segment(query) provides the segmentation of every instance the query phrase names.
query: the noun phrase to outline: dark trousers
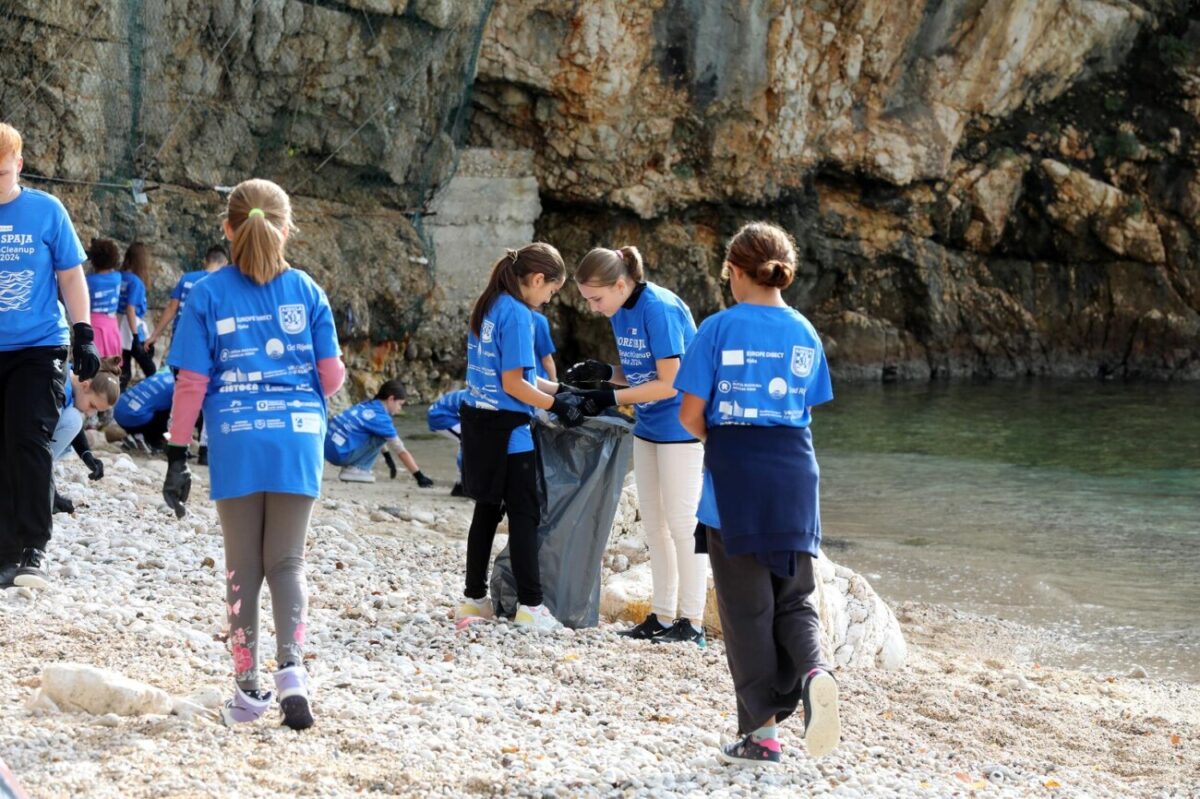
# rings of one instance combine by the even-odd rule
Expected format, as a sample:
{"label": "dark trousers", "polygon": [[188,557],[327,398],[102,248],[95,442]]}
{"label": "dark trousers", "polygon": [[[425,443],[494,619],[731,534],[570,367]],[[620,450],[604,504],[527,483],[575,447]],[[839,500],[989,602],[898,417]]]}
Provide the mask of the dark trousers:
{"label": "dark trousers", "polygon": [[132,373],[132,361],[136,360],[146,378],[156,373],[157,369],[153,359],[153,346],[148,350],[144,347],[140,347],[136,350],[124,350],[121,366],[120,379],[120,387],[123,392],[131,381]]}
{"label": "dark trousers", "polygon": [[727,555],[718,530],[707,528],[707,547],[712,570],[727,659],[737,699],[739,734],[744,735],[762,726],[774,715],[777,722],[789,717],[802,701],[801,688],[805,675],[814,668],[827,668],[821,655],[819,617],[816,604],[813,559],[805,554],[797,554],[795,577],[780,578],[758,562],[754,555]]}
{"label": "dark trousers", "polygon": [[53,494],[51,441],[65,398],[66,371],[69,367],[66,347],[33,347],[14,351],[0,351],[0,562],[13,562],[19,559],[21,550],[27,547],[45,549],[51,537],[51,517]]}
{"label": "dark trousers", "polygon": [[128,435],[141,434],[146,442],[153,447],[160,448],[166,445],[165,439],[172,411],[168,409],[155,413],[149,422],[144,425],[125,429]]}
{"label": "dark trousers", "polygon": [[493,541],[498,524],[507,512],[509,528],[509,550],[520,603],[529,606],[541,605],[543,599],[538,558],[537,526],[541,517],[537,485],[535,452],[507,455],[503,504],[476,503],[468,535],[465,596],[480,599],[487,594],[487,579]]}

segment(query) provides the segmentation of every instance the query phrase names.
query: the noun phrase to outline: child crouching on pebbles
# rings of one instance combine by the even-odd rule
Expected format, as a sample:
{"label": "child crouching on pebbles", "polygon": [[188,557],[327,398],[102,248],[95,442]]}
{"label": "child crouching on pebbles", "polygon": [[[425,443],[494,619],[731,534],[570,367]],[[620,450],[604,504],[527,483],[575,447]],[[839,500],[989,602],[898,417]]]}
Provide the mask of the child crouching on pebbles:
{"label": "child crouching on pebbles", "polygon": [[720,758],[730,764],[779,763],[780,751],[776,726],[804,703],[806,750],[817,758],[835,749],[840,739],[837,686],[821,656],[813,561],[819,554],[818,469],[809,428],[812,407],[832,400],[833,392],[821,341],[808,319],[786,305],[781,294],[795,276],[795,249],[790,235],[774,225],[757,223],[744,226],[729,243],[724,268],[736,305],[705,320],[684,355],[674,384],[683,394],[680,423],[706,444],[704,484],[698,511],[697,550],[707,552],[711,564],[727,656],[737,700],[739,740],[721,747]]}
{"label": "child crouching on pebbles", "polygon": [[226,605],[236,687],[220,714],[227,725],[257,720],[270,708],[272,692],[259,689],[258,652],[260,590],[265,579],[270,590],[275,623],[277,672],[273,675],[285,725],[298,730],[313,725],[303,656],[308,608],[304,554],[309,520],[321,484],[326,416],[325,398],[339,390],[345,375],[330,307],[324,291],[306,274],[288,266],[284,246],[293,225],[289,196],[277,185],[266,180],[248,180],[235,187],[229,197],[223,232],[232,242],[233,262],[194,285],[182,314],[168,363],[179,370],[174,393],[163,497],[181,518],[190,488],[186,449],[202,403],[209,434],[210,493],[220,518],[225,547]]}

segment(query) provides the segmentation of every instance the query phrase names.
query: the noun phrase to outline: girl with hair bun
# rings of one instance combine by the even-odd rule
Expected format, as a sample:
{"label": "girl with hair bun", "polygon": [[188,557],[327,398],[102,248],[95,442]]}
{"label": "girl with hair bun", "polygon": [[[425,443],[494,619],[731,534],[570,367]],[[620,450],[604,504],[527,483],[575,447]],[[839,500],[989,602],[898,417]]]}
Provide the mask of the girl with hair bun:
{"label": "girl with hair bun", "polygon": [[102,358],[122,356],[121,338],[117,318],[123,274],[116,270],[120,263],[120,253],[116,243],[108,239],[93,239],[87,254],[93,270],[86,278],[90,298],[91,320],[96,348]]}
{"label": "girl with hair bun", "polygon": [[705,473],[696,534],[696,549],[709,553],[727,656],[737,700],[739,739],[720,748],[720,759],[732,764],[779,763],[780,751],[776,726],[804,703],[804,738],[809,755],[817,758],[833,750],[840,741],[837,686],[822,656],[813,567],[821,539],[818,494],[818,469],[809,428],[812,408],[834,398],[821,340],[808,319],[785,304],[781,292],[794,278],[796,258],[792,237],[774,225],[760,222],[743,226],[728,244],[723,271],[737,304],[705,320],[684,357],[674,384],[682,393],[680,423],[705,443]]}
{"label": "girl with hair bun", "polygon": [[234,695],[220,711],[226,725],[256,721],[271,707],[272,691],[259,689],[259,603],[264,579],[270,589],[275,625],[277,670],[273,676],[284,724],[299,731],[313,725],[304,659],[308,602],[305,572],[305,542],[311,513],[320,489],[327,422],[325,398],[339,390],[345,375],[330,305],[322,288],[308,275],[289,266],[284,247],[295,227],[288,195],[274,182],[258,179],[240,182],[231,193],[222,229],[232,243],[233,263],[196,282],[182,311],[168,361],[177,371],[172,407],[163,497],[182,519],[191,484],[186,453],[201,405],[209,425],[210,497],[215,501],[224,540],[227,616],[235,682]]}
{"label": "girl with hair bun", "polygon": [[691,642],[705,648],[706,640],[702,625],[707,588],[707,557],[694,551],[693,537],[700,491],[704,446],[678,422],[680,398],[672,384],[681,359],[697,331],[689,307],[671,291],[646,281],[642,257],[636,247],[626,246],[618,250],[595,248],[582,258],[574,276],[581,295],[593,310],[609,317],[621,363],[613,365],[591,360],[576,364],[564,373],[564,382],[606,381],[623,387],[582,391],[585,413],[593,415],[619,403],[636,405],[634,470],[644,528],[650,553],[653,589],[651,611],[641,623],[618,634],[631,638],[667,642]]}

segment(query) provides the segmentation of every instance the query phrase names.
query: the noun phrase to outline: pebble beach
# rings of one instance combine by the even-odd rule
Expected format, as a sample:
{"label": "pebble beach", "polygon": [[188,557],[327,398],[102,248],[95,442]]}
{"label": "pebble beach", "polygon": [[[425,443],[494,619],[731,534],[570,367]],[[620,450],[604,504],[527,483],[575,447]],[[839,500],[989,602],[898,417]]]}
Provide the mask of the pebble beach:
{"label": "pebble beach", "polygon": [[[839,670],[844,745],[819,762],[805,756],[798,719],[780,727],[785,762],[774,769],[729,768],[715,758],[716,745],[736,731],[733,694],[719,637],[706,648],[625,641],[614,634],[624,623],[540,635],[503,622],[478,622],[459,632],[453,622],[471,503],[447,496],[451,475],[432,473],[440,487],[424,492],[406,480],[347,486],[327,477],[308,543],[310,602],[307,665],[313,679],[315,728],[299,735],[278,724],[277,714],[234,730],[222,727],[215,711],[232,688],[231,663],[225,646],[221,539],[202,466],[197,468],[188,517],[176,521],[158,493],[166,464],[100,449],[109,473],[96,485],[74,459],[57,466],[60,490],[77,503],[74,517],[58,516],[50,553],[53,588],[40,593],[14,587],[0,592],[0,755],[31,797],[487,796],[1200,797],[1200,685],[1156,679],[1151,665],[1115,664],[1110,673],[1088,673],[1048,667],[1040,659],[1072,644],[1035,629],[934,604],[904,603],[893,608],[908,643],[908,663],[901,669],[850,668]],[[58,705],[43,684],[55,663],[98,667],[159,689],[168,699],[155,713],[88,712]],[[269,612],[265,613],[264,655],[273,651]]]}

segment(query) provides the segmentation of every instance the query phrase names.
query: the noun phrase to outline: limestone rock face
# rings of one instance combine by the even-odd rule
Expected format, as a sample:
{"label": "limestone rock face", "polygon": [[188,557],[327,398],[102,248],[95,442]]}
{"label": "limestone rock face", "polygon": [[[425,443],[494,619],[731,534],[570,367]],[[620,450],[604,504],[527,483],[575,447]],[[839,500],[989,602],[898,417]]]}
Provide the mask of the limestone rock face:
{"label": "limestone rock face", "polygon": [[40,692],[60,709],[66,711],[83,711],[100,717],[109,713],[124,716],[152,714],[165,715],[171,713],[174,706],[172,699],[164,690],[130,679],[119,673],[82,664],[58,663],[43,668]]}

